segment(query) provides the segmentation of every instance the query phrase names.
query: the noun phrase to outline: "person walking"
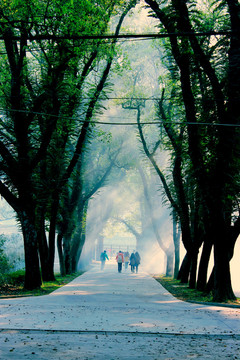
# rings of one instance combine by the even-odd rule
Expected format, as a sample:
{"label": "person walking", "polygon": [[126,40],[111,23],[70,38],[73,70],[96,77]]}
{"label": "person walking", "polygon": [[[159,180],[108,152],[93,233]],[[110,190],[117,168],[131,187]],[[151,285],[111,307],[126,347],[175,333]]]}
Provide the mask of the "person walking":
{"label": "person walking", "polygon": [[136,271],[135,270],[135,264],[136,264],[135,260],[135,256],[134,252],[132,252],[130,258],[131,273],[132,272]]}
{"label": "person walking", "polygon": [[138,273],[138,267],[140,264],[141,257],[140,256],[138,252],[135,252],[135,263],[136,273]]}
{"label": "person walking", "polygon": [[118,272],[121,273],[122,271],[122,265],[124,262],[124,256],[122,252],[123,251],[119,251],[116,257],[116,260],[118,264]]}
{"label": "person walking", "polygon": [[129,260],[129,256],[130,256],[128,251],[124,253],[124,257],[125,271],[128,269]]}
{"label": "person walking", "polygon": [[101,263],[101,270],[103,270],[105,266],[106,259],[109,260],[108,256],[106,252],[106,250],[105,250],[101,253],[100,257]]}

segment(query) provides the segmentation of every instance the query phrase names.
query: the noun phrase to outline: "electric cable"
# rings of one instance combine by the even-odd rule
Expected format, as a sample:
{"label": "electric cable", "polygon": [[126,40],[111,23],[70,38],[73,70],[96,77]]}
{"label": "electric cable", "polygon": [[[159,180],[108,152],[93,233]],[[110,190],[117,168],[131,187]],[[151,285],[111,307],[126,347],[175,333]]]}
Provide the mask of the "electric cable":
{"label": "electric cable", "polygon": [[[183,37],[190,37],[194,36],[198,37],[207,36],[230,36],[239,35],[240,31],[226,30],[219,31],[209,30],[211,31],[193,32],[183,32],[161,33],[152,33],[130,34],[123,34],[115,35],[117,34],[94,35],[89,34],[79,35],[63,35],[43,34],[45,35],[37,34],[34,35],[30,34],[26,35],[26,39],[31,41],[38,40],[93,40],[116,39],[127,39],[132,38],[130,39],[149,38],[160,38]],[[22,36],[18,35],[9,35],[8,38],[14,40],[18,41],[22,39]],[[6,38],[1,35],[0,40],[4,40]]]}
{"label": "electric cable", "polygon": [[[141,122],[141,125],[160,125],[167,124],[182,125],[189,126],[187,125],[209,126],[216,127],[220,126],[231,127],[240,127],[240,124],[217,123],[197,122],[172,121],[150,121],[148,122],[144,121],[146,122]],[[72,117],[61,115],[55,115],[46,113],[36,112],[26,110],[8,109],[0,108],[0,111],[4,111],[34,114],[37,115],[53,117],[62,118],[72,120],[76,120],[81,123],[86,123],[87,121],[83,119],[83,120],[80,119],[76,116]],[[88,121],[92,124],[106,125],[121,126],[136,126],[139,124],[136,122],[111,122],[95,120]],[[110,118],[113,116],[109,116]]]}

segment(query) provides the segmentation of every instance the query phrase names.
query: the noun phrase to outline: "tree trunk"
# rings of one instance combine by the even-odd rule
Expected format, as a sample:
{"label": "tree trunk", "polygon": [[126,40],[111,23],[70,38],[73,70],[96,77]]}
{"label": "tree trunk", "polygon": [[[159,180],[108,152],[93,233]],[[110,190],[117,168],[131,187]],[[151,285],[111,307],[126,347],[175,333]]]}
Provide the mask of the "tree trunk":
{"label": "tree trunk", "polygon": [[207,276],[209,261],[211,253],[212,248],[212,244],[210,240],[208,242],[207,238],[204,242],[201,256],[199,266],[197,284],[197,289],[201,291],[204,291],[206,287],[207,281]]}
{"label": "tree trunk", "polygon": [[71,251],[71,261],[72,271],[76,273],[77,269],[78,264],[82,251],[85,241],[86,221],[88,202],[88,201],[83,202],[81,201],[78,206],[78,228],[75,235],[73,239]]}
{"label": "tree trunk", "polygon": [[206,293],[208,293],[209,294],[212,290],[213,292],[214,284],[214,268],[213,268],[210,276],[206,285],[205,289]]}
{"label": "tree trunk", "polygon": [[82,251],[85,241],[85,234],[81,234],[83,235],[80,237],[79,245],[77,251],[73,256],[72,254],[72,272],[77,272],[78,270],[78,265],[81,255]]}
{"label": "tree trunk", "polygon": [[37,242],[37,233],[34,226],[29,219],[25,212],[20,214],[20,219],[22,230],[24,242],[25,258],[25,278],[24,289],[32,290],[40,287],[42,283],[41,278],[39,263],[38,251]]}
{"label": "tree trunk", "polygon": [[217,302],[224,302],[228,300],[235,300],[236,298],[234,294],[232,289],[230,269],[229,258],[229,254],[226,248],[226,240],[224,232],[216,231],[218,236],[214,244],[214,283],[213,300]]}
{"label": "tree trunk", "polygon": [[175,258],[174,267],[174,278],[177,279],[179,270],[180,258],[180,235],[181,233],[179,227],[177,231],[177,229],[178,225],[176,221],[176,217],[173,213],[173,233],[174,251],[174,260]]}
{"label": "tree trunk", "polygon": [[168,252],[167,255],[167,259],[166,274],[167,277],[172,277],[173,275],[173,264],[174,256],[173,252],[171,253]]}
{"label": "tree trunk", "polygon": [[54,271],[55,250],[56,227],[57,217],[58,212],[59,200],[58,193],[56,194],[54,194],[53,197],[51,209],[50,229],[49,232],[49,269],[52,280],[55,280]]}
{"label": "tree trunk", "polygon": [[182,283],[188,283],[190,270],[191,262],[191,257],[190,257],[188,252],[187,252],[182,262],[178,275],[177,279],[180,280],[181,280]]}
{"label": "tree trunk", "polygon": [[196,285],[197,264],[198,256],[198,251],[194,251],[192,255],[190,271],[189,286],[190,289],[195,289]]}
{"label": "tree trunk", "polygon": [[72,272],[72,268],[70,252],[70,246],[71,238],[65,236],[63,239],[63,245],[64,259],[64,263],[66,274],[71,274]]}
{"label": "tree trunk", "polygon": [[41,268],[42,280],[45,281],[51,281],[52,279],[51,274],[49,270],[49,252],[46,235],[45,228],[45,211],[42,209],[38,210],[41,212],[38,226],[37,227],[37,235],[39,251]]}
{"label": "tree trunk", "polygon": [[62,276],[65,276],[66,275],[66,271],[65,266],[63,253],[62,244],[63,238],[62,234],[59,233],[57,237],[57,247],[58,251],[59,259],[60,272]]}

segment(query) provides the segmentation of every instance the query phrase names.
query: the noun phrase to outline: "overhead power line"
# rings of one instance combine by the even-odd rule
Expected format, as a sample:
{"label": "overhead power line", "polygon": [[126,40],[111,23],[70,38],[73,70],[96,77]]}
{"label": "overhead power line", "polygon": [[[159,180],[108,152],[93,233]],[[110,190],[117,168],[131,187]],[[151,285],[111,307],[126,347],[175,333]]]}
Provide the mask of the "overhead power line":
{"label": "overhead power line", "polygon": [[[113,34],[97,35],[86,34],[80,35],[68,35],[38,34],[34,34],[36,35],[29,34],[25,37],[30,41],[39,40],[88,40],[121,39],[129,39],[160,38],[182,37],[203,36],[232,36],[240,34],[240,30],[238,31],[227,30],[221,31],[216,31],[210,30],[212,31],[194,32],[184,32],[162,33],[153,33],[131,34],[121,34],[117,35]],[[9,35],[8,38],[12,39],[17,41],[22,39],[21,35]],[[4,40],[6,38],[1,34],[0,40]]]}
{"label": "overhead power line", "polygon": [[[166,124],[183,125],[188,126],[186,125],[208,126],[217,127],[221,126],[228,127],[239,127],[240,129],[240,124],[215,123],[199,122],[195,122],[173,121],[149,121],[147,122],[141,122],[141,125],[162,125]],[[77,116],[72,117],[61,115],[55,115],[46,113],[29,111],[25,110],[7,109],[0,108],[0,111],[4,111],[15,112],[33,114],[37,115],[55,117],[59,118],[72,120],[76,120],[81,123],[85,123],[86,121],[87,120],[82,120]],[[136,126],[139,124],[136,122],[111,122],[95,120],[88,121],[92,124],[106,125],[121,126]],[[110,119],[113,116],[109,116]],[[6,114],[2,114],[3,116]]]}

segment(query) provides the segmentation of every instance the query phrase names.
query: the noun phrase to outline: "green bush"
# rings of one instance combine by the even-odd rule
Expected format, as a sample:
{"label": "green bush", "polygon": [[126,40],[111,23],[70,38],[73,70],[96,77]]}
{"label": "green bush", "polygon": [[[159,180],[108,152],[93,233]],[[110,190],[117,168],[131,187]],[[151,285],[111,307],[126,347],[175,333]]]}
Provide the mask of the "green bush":
{"label": "green bush", "polygon": [[14,285],[17,286],[22,285],[24,284],[25,274],[25,270],[17,270],[17,271],[7,274],[7,280],[8,284]]}

